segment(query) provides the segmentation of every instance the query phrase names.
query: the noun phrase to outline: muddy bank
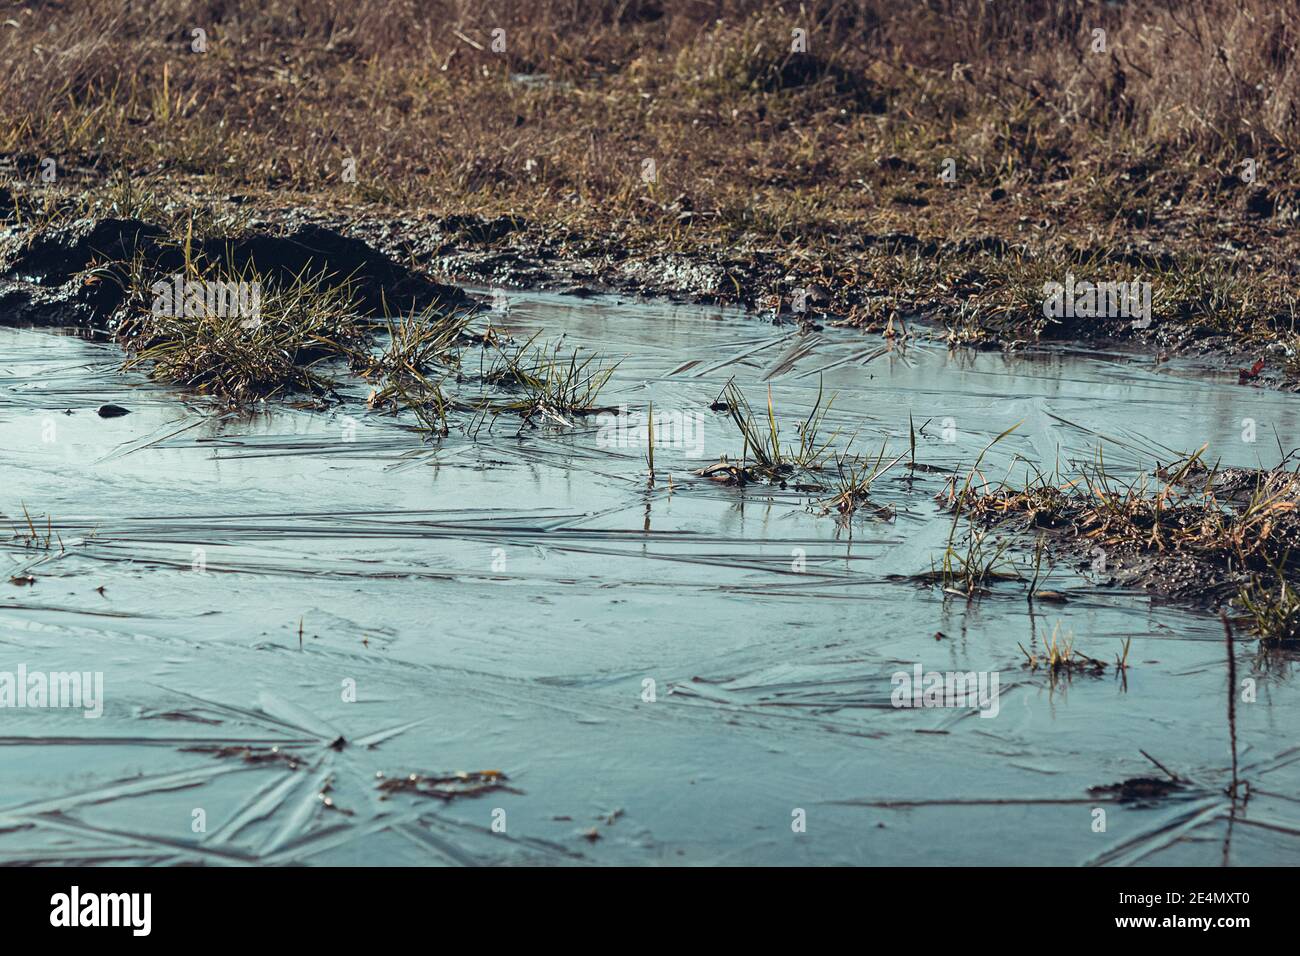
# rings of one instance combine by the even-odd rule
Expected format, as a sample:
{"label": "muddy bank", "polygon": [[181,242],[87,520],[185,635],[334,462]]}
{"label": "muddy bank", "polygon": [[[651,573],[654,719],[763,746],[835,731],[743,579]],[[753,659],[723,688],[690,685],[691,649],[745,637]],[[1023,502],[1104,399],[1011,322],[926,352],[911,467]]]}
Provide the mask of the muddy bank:
{"label": "muddy bank", "polygon": [[[1158,597],[1201,609],[1227,606],[1235,612],[1247,611],[1261,601],[1289,616],[1288,582],[1297,575],[1293,555],[1300,552],[1300,470],[1288,470],[1285,461],[1274,469],[1208,468],[1195,459],[1154,469],[1154,474],[1121,481],[1096,471],[1057,481],[1039,480],[1022,489],[972,490],[962,496],[960,509],[982,526],[1041,536],[1053,554],[1101,586],[1146,590]],[[1277,620],[1283,633],[1261,635],[1293,640],[1296,621]]]}
{"label": "muddy bank", "polygon": [[[1099,347],[1145,348],[1157,362],[1176,357],[1197,357],[1203,365],[1239,373],[1242,385],[1293,390],[1300,386],[1294,362],[1298,351],[1289,334],[1247,334],[1208,322],[1201,312],[1222,293],[1172,246],[1148,238],[1115,246],[1065,247],[1045,261],[1033,246],[994,235],[949,239],[898,232],[839,234],[832,249],[792,256],[788,247],[747,238],[722,250],[705,246],[658,252],[625,242],[619,237],[596,237],[511,217],[458,217],[318,219],[328,226],[363,238],[401,260],[409,259],[450,280],[507,290],[536,289],[578,296],[612,293],[696,304],[738,305],[758,312],[764,319],[813,331],[825,326],[850,327],[891,337],[908,330],[955,347],[1014,352],[1043,342],[1086,342]],[[1046,319],[1042,313],[1042,284],[1076,270],[1110,276],[1156,276],[1153,284],[1168,291],[1149,324],[1122,317]],[[299,209],[289,217],[317,217]]]}
{"label": "muddy bank", "polygon": [[0,320],[21,325],[112,325],[130,293],[133,269],[143,270],[143,284],[177,274],[219,271],[223,278],[252,275],[263,281],[287,287],[309,276],[323,276],[326,286],[346,286],[359,315],[382,316],[435,307],[446,309],[471,307],[472,301],[457,288],[439,283],[401,264],[362,241],[315,223],[298,223],[275,234],[267,233],[199,238],[177,236],[160,225],[136,219],[85,218],[46,227],[10,228],[0,269]]}
{"label": "muddy bank", "polygon": [[[891,338],[907,333],[966,349],[1016,351],[1046,342],[1087,342],[1097,347],[1143,348],[1158,362],[1184,356],[1236,373],[1244,386],[1294,389],[1300,386],[1294,334],[1262,331],[1271,319],[1255,314],[1249,333],[1211,315],[1252,294],[1239,278],[1225,279],[1227,290],[1172,244],[1150,237],[1117,245],[1065,246],[1053,252],[995,235],[937,238],[903,232],[820,235],[812,228],[806,252],[750,235],[724,248],[687,242],[649,247],[619,234],[593,235],[519,217],[377,215],[359,210],[340,215],[298,205],[279,208],[254,203],[256,223],[241,234],[192,239],[191,254],[228,272],[251,268],[287,283],[308,269],[351,280],[360,313],[373,315],[429,306],[467,308],[471,303],[458,289],[430,277],[507,291],[529,289],[583,296],[612,293],[698,304],[740,305],[775,323],[811,330],[840,325]],[[34,226],[30,209],[0,232],[0,320],[28,324],[96,324],[112,318],[130,261],[141,258],[160,275],[183,268],[185,235],[175,220],[166,227],[142,218],[86,218]],[[1042,286],[1076,271],[1096,277],[1153,276],[1157,305],[1149,323],[1125,317],[1044,317]],[[659,205],[687,223],[700,216],[684,194]],[[10,216],[36,201],[22,192],[0,205]],[[210,202],[243,207],[250,198],[232,194]]]}

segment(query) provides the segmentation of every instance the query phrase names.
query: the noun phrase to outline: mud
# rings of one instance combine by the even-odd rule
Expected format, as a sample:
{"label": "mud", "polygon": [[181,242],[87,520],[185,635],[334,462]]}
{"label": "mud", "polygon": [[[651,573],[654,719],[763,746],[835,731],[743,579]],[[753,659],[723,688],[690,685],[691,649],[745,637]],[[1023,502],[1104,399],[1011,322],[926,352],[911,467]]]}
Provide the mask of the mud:
{"label": "mud", "polygon": [[[969,261],[960,282],[982,283],[982,265],[1033,250],[995,235],[952,239],[897,233],[838,236],[836,255],[795,257],[744,238],[724,253],[714,249],[635,253],[616,237],[592,237],[515,217],[331,215],[311,208],[260,209],[257,224],[247,235],[199,239],[194,250],[209,262],[251,266],[279,281],[322,268],[340,280],[350,277],[363,314],[378,315],[428,307],[469,308],[457,286],[467,284],[506,290],[534,289],[581,297],[610,293],[685,303],[742,306],[777,324],[792,323],[814,331],[828,325],[850,326],[872,335],[904,326],[942,339],[941,326],[958,312],[949,298],[871,278],[878,264],[869,254]],[[184,259],[178,241],[159,226],[135,220],[87,219],[52,228],[23,229],[12,223],[1,235],[11,251],[0,260],[0,314],[16,324],[97,324],[120,304],[121,265],[140,253],[163,275],[177,271]],[[1292,370],[1293,349],[1281,342],[1246,342],[1241,335],[1218,334],[1163,315],[1152,327],[1136,328],[1125,319],[1065,319],[1044,329],[1044,340],[1149,350],[1155,362],[1190,356],[1216,368],[1241,372],[1241,384],[1259,388],[1300,389]],[[1066,247],[1065,260],[1147,270],[1169,268],[1177,259],[1157,238],[1115,247]],[[1021,350],[1040,340],[1027,328],[994,332],[964,348]],[[93,264],[108,264],[118,281],[87,281],[84,272]],[[684,195],[662,203],[663,210],[688,218],[695,215]]]}
{"label": "mud", "polygon": [[[142,260],[155,278],[184,270],[186,248],[158,226],[135,219],[84,219],[9,236],[9,251],[0,267],[0,313],[11,323],[34,325],[101,325],[109,322],[126,297],[126,267],[135,260]],[[244,236],[201,238],[190,243],[190,256],[239,276],[251,269],[267,281],[288,285],[297,278],[324,272],[335,285],[349,284],[359,313],[373,316],[397,314],[436,306],[447,309],[470,307],[471,301],[456,287],[438,283],[384,255],[362,241],[316,224],[301,224],[280,235],[257,233]]]}
{"label": "mud", "polygon": [[[400,259],[410,258],[447,280],[510,290],[535,289],[579,296],[600,292],[692,303],[743,306],[776,323],[797,322],[810,326],[845,325],[873,334],[888,330],[891,318],[940,335],[941,323],[957,314],[953,305],[927,290],[871,281],[878,264],[866,255],[971,258],[967,276],[978,276],[981,260],[1030,253],[1030,248],[995,235],[954,239],[894,233],[840,236],[835,255],[808,255],[799,260],[744,238],[723,254],[712,249],[633,253],[619,241],[542,228],[523,220],[484,220],[469,216],[421,219],[336,218],[298,210],[288,214],[291,220],[304,215],[363,238]],[[1235,371],[1264,359],[1260,372],[1249,377],[1251,387],[1298,389],[1300,383],[1286,367],[1293,354],[1283,343],[1246,343],[1240,335],[1211,333],[1167,316],[1147,328],[1135,328],[1126,320],[1067,319],[1047,329],[1046,340],[1065,343],[1087,341],[1102,349],[1114,347],[1147,349],[1155,361],[1190,356],[1216,368]],[[1120,247],[1068,247],[1064,255],[1076,262],[1108,263],[1132,269],[1167,269],[1176,261],[1172,248],[1146,238]],[[976,348],[1014,351],[1037,344],[1036,336],[1010,333],[976,344]],[[806,313],[792,314],[797,291],[804,290]],[[669,211],[682,197],[663,204]]]}
{"label": "mud", "polygon": [[[1274,583],[1278,566],[1291,575],[1290,557],[1300,543],[1300,474],[1284,464],[1268,468],[1207,468],[1197,460],[1184,469],[1179,464],[1155,466],[1141,496],[1149,502],[1164,499],[1159,527],[1145,508],[1131,524],[1122,518],[1109,525],[1096,495],[1080,492],[1089,481],[1079,475],[1062,476],[1055,484],[1066,491],[1049,500],[993,490],[976,495],[976,510],[983,525],[1042,537],[1054,554],[1112,587],[1146,589],[1153,595],[1191,606],[1216,609],[1232,603],[1251,582]],[[1252,527],[1243,522],[1245,541],[1238,547],[1229,534],[1252,508],[1267,508],[1268,517]],[[1128,489],[1093,479],[1095,487],[1104,488],[1116,503],[1124,499]],[[1223,533],[1200,529],[1217,528],[1222,518]],[[1277,458],[1291,459],[1279,448]]]}

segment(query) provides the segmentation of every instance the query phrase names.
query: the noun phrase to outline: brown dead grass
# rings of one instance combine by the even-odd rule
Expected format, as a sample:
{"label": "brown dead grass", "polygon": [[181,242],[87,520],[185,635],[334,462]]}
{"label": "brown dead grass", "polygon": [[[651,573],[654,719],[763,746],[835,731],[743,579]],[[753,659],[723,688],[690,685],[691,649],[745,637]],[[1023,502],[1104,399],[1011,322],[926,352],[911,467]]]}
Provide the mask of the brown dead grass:
{"label": "brown dead grass", "polygon": [[[541,0],[289,3],[284,0],[126,3],[74,0],[59,5],[13,2],[0,22],[0,148],[18,179],[34,183],[41,157],[56,156],[64,183],[122,173],[180,194],[190,188],[249,196],[253,203],[524,216],[542,235],[597,240],[602,251],[771,249],[785,268],[819,271],[833,290],[893,283],[901,257],[893,251],[840,265],[836,256],[863,253],[862,236],[900,232],[946,240],[994,235],[1051,264],[1078,247],[1114,251],[1154,241],[1176,251],[1212,252],[1254,285],[1228,305],[1259,303],[1258,290],[1287,288],[1296,251],[1287,226],[1300,212],[1295,144],[1300,123],[1299,27],[1286,6],[1260,0],[1129,3],[1119,7],[1077,0],[987,4],[979,0],[763,2],[756,0]],[[987,293],[971,324],[981,334],[1009,310],[1024,319],[1024,276],[925,262],[900,267],[941,300]],[[1276,327],[1288,309],[1270,300],[1247,317]],[[1238,176],[1246,159],[1259,164],[1259,185],[1248,188]],[[807,31],[807,53],[791,52],[795,29]],[[206,30],[207,53],[191,52],[196,28]],[[941,182],[942,163],[956,161],[957,182]],[[1093,52],[1097,28],[1106,31],[1106,52]],[[356,161],[356,183],[343,178],[348,160]],[[504,30],[504,51],[493,50],[494,30]],[[643,181],[646,161],[655,162],[656,181]]]}
{"label": "brown dead grass", "polygon": [[[877,161],[891,156],[924,174],[903,186],[935,204],[978,185],[1047,183],[1068,175],[1082,194],[1104,199],[1117,171],[1145,162],[1144,189],[1176,190],[1204,166],[1216,167],[1196,188],[1210,192],[1238,159],[1276,157],[1292,170],[1300,91],[1293,19],[1277,5],[1263,2],[1131,3],[1119,9],[1083,2],[885,4],[881,3],[623,2],[246,2],[123,4],[89,1],[58,5],[16,3],[0,30],[0,53],[11,67],[0,78],[0,107],[8,121],[0,149],[154,171],[203,173],[245,186],[352,191],[341,179],[343,159],[358,160],[358,190],[378,198],[489,211],[563,204],[635,218],[650,215],[645,197],[687,190],[725,226],[778,228],[836,210],[879,206],[895,177]],[[958,162],[959,188],[943,190],[936,174],[947,155]],[[651,189],[641,179],[641,162],[656,158],[661,181]],[[808,54],[789,52],[795,28],[807,30]],[[1107,30],[1107,53],[1090,53],[1094,28]],[[207,31],[207,53],[190,52],[195,27]],[[494,29],[504,30],[505,51],[492,52]]]}
{"label": "brown dead grass", "polygon": [[1079,554],[1102,555],[1109,561],[1139,558],[1147,586],[1208,602],[1229,601],[1245,613],[1253,631],[1265,640],[1292,642],[1300,635],[1300,604],[1295,583],[1300,574],[1300,470],[1288,470],[1286,462],[1270,470],[1206,469],[1197,455],[1157,472],[1155,477],[1123,482],[1108,476],[1101,464],[1067,481],[1039,476],[1022,487],[949,489],[947,503],[968,513],[974,523],[984,526],[1018,525],[1023,531],[1048,532],[1056,542]]}

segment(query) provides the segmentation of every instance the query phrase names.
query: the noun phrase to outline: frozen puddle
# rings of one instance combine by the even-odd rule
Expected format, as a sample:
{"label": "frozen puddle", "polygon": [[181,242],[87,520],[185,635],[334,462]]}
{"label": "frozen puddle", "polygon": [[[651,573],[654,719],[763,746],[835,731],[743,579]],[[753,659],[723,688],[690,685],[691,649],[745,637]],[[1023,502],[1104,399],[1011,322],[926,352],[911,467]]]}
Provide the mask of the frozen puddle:
{"label": "frozen puddle", "polygon": [[[883,354],[879,339],[832,329],[809,335],[726,311],[519,295],[499,324],[521,339],[536,331],[621,362],[600,401],[666,416],[703,414],[700,438],[655,448],[657,484],[648,490],[643,446],[602,440],[598,421],[517,433],[517,418],[434,446],[358,402],[326,414],[278,404],[254,416],[228,414],[119,370],[116,348],[43,332],[0,328],[0,511],[6,517],[0,587],[0,674],[102,673],[102,717],[74,707],[0,707],[0,862],[442,864],[535,863],[1041,864],[1293,864],[1300,855],[1300,697],[1287,661],[1254,662],[1243,640],[1238,676],[1256,679],[1257,701],[1238,705],[1240,763],[1252,797],[1230,814],[1225,651],[1219,621],[1102,587],[1063,565],[1044,586],[1067,593],[1069,603],[1026,605],[1024,584],[1008,584],[972,604],[914,580],[942,554],[949,526],[934,500],[946,473],[895,468],[872,489],[892,519],[863,510],[848,528],[808,504],[830,496],[759,486],[725,487],[690,472],[742,447],[731,421],[708,408],[733,376],[757,410],[771,396],[786,427],[808,415],[821,381],[835,400],[827,425],[858,436],[855,452],[906,451],[909,412],[919,429],[917,461],[964,473],[991,438],[1023,421],[986,459],[986,474],[999,479],[1016,453],[1049,469],[1104,452],[1108,469],[1129,474],[1208,443],[1226,466],[1273,459],[1273,430],[1295,445],[1297,399],[1123,358],[1054,351],[1012,357],[921,347]],[[894,708],[892,674],[923,671],[997,673],[996,714],[965,707]],[[1020,648],[1060,626],[1087,655],[1110,661],[1132,636],[1127,685],[1110,674],[1056,682],[1026,669]],[[1164,776],[1141,750],[1191,782],[1140,801],[1087,791],[1133,778]],[[1260,443],[1241,442],[1244,417],[1256,419]],[[111,401],[132,411],[102,420],[94,408]]]}

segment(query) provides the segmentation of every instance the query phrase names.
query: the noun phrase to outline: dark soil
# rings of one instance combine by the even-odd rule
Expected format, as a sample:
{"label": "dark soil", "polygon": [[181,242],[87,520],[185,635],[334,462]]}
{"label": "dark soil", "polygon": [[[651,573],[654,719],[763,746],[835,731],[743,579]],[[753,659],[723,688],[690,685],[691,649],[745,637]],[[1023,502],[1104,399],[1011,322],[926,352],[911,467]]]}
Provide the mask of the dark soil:
{"label": "dark soil", "polygon": [[[85,219],[28,232],[0,268],[0,315],[13,324],[97,326],[110,323],[126,296],[128,267],[139,260],[158,278],[185,269],[185,248],[161,226],[134,219]],[[204,238],[191,243],[191,259],[220,266],[231,276],[252,271],[268,281],[289,285],[297,278],[324,272],[332,283],[350,287],[358,314],[376,316],[397,314],[437,306],[445,309],[470,307],[473,303],[460,289],[437,282],[393,260],[367,243],[314,223],[297,223],[278,234],[268,232],[229,237]]]}

